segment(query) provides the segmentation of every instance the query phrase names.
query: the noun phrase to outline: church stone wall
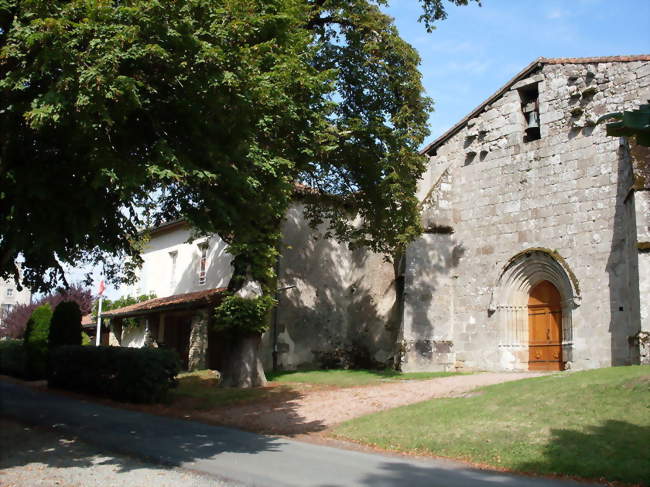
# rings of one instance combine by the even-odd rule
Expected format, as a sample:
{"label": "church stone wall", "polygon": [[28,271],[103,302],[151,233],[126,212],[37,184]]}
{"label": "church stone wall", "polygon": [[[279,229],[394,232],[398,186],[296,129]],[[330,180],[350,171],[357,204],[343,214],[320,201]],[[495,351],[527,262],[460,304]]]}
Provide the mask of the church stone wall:
{"label": "church stone wall", "polygon": [[[571,306],[572,338],[570,367],[581,369],[631,363],[638,354],[631,339],[643,326],[647,328],[647,299],[650,280],[648,254],[637,251],[638,231],[648,232],[647,192],[629,192],[634,180],[625,141],[606,136],[604,126],[594,126],[594,121],[604,113],[636,108],[650,96],[650,63],[641,61],[585,64],[545,64],[525,80],[519,81],[430,154],[430,166],[418,192],[423,202],[423,223],[428,232],[407,251],[402,341],[404,370],[429,370],[458,368],[509,369],[508,354],[526,352],[503,350],[497,314],[489,312],[493,289],[505,265],[515,254],[530,248],[546,248],[563,258],[580,288],[581,302]],[[537,86],[540,139],[523,142],[528,118],[522,110],[522,94]]]}

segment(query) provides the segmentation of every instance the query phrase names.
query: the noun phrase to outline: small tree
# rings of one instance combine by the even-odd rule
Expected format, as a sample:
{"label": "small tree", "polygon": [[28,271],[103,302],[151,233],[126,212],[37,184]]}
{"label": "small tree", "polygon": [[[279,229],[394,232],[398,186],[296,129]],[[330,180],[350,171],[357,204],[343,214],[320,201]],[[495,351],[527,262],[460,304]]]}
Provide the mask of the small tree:
{"label": "small tree", "polygon": [[23,338],[27,323],[33,312],[36,308],[46,303],[50,305],[54,310],[60,302],[67,301],[74,301],[79,305],[82,315],[90,313],[92,306],[92,294],[90,290],[79,284],[73,284],[66,288],[61,288],[43,297],[28,304],[21,304],[14,306],[4,319],[0,329],[0,337],[19,338]]}
{"label": "small tree", "polygon": [[36,308],[29,319],[27,325],[24,338],[24,343],[27,361],[27,375],[31,378],[35,379],[45,377],[47,368],[48,346],[48,339],[50,323],[52,318],[52,310],[50,305],[46,303]]}
{"label": "small tree", "polygon": [[82,341],[81,311],[78,304],[74,301],[64,301],[57,306],[54,311],[49,329],[49,347],[52,348],[64,345],[81,345]]}

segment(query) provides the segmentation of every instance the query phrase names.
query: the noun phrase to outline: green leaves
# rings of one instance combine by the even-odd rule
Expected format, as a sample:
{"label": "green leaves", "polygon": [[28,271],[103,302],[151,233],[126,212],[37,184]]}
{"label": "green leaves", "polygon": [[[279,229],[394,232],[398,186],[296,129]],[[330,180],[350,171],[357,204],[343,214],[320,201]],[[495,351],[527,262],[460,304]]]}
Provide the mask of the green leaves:
{"label": "green leaves", "polygon": [[232,333],[248,334],[253,333],[263,333],[268,327],[268,320],[265,319],[272,308],[277,304],[276,300],[267,295],[252,299],[248,298],[243,298],[235,295],[224,298],[221,304],[214,309],[215,328],[218,330],[228,331]]}
{"label": "green leaves", "polygon": [[597,124],[607,120],[618,120],[615,122],[611,122],[606,125],[607,135],[616,137],[631,136],[635,136],[637,144],[650,147],[650,104],[641,104],[638,110],[634,110],[622,112],[610,113],[602,116],[597,120]]}
{"label": "green leaves", "polygon": [[[325,204],[314,198],[306,203],[312,223],[328,221],[333,236],[382,252],[393,253],[419,234],[419,221],[414,191],[426,160],[417,151],[427,133],[426,122],[431,103],[423,94],[416,51],[401,39],[390,18],[371,0],[255,0],[131,0],[127,2],[84,0],[15,2],[0,0],[0,216],[0,278],[15,273],[14,260],[23,255],[24,282],[35,291],[45,291],[62,280],[61,264],[101,266],[107,279],[118,282],[131,280],[140,258],[142,229],[161,220],[186,217],[199,233],[217,232],[229,243],[232,254],[243,252],[254,274],[271,279],[283,218],[292,200],[295,183],[306,183],[338,204]],[[440,2],[424,2],[438,5],[433,18],[441,18]]]}

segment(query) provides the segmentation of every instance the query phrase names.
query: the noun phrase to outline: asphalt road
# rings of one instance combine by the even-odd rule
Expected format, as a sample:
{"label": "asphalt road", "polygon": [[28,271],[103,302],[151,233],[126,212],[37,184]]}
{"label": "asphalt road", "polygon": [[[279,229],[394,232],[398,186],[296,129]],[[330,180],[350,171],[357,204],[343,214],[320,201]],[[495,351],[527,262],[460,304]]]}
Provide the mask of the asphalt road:
{"label": "asphalt road", "polygon": [[188,469],[198,473],[249,486],[274,486],[331,487],[337,486],[410,487],[489,487],[500,486],[533,487],[586,487],[584,483],[535,478],[478,470],[454,462],[432,459],[414,459],[346,450],[250,433],[228,428],[128,411],[38,391],[22,386],[0,381],[0,414],[33,425],[57,429],[76,436],[86,442],[110,451],[131,455],[146,461]]}

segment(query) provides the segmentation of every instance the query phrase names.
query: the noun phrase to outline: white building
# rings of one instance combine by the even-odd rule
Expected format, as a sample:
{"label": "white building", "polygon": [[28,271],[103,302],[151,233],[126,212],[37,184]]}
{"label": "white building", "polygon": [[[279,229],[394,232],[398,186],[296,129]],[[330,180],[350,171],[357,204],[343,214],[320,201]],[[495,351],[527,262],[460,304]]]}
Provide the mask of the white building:
{"label": "white building", "polygon": [[31,300],[31,293],[28,289],[24,287],[19,292],[18,286],[14,280],[4,280],[0,279],[0,326],[2,326],[4,318],[15,305],[20,304],[29,304]]}

